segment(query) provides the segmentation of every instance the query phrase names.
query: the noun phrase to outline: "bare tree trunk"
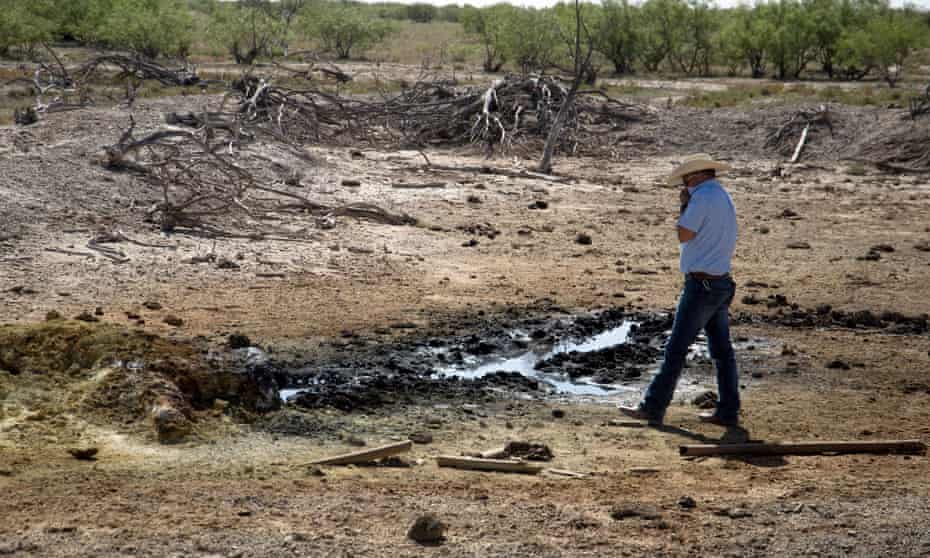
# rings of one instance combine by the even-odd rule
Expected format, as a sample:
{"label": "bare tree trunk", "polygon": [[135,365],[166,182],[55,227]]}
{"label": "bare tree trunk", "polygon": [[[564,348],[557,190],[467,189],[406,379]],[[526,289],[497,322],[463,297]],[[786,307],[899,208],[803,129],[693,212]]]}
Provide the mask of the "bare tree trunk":
{"label": "bare tree trunk", "polygon": [[576,95],[581,84],[584,80],[588,71],[593,50],[593,43],[588,36],[586,54],[582,54],[582,31],[587,31],[582,20],[581,6],[579,0],[575,0],[575,12],[576,22],[574,52],[574,76],[572,85],[549,131],[541,160],[538,168],[539,172],[550,174],[552,169],[552,159],[561,134],[561,130],[568,115],[573,108]]}
{"label": "bare tree trunk", "polygon": [[564,101],[548,134],[543,153],[538,169],[541,173],[550,174],[552,169],[552,159],[555,149],[558,144],[561,131],[568,114],[572,108],[581,80],[581,76],[576,76],[570,89]]}

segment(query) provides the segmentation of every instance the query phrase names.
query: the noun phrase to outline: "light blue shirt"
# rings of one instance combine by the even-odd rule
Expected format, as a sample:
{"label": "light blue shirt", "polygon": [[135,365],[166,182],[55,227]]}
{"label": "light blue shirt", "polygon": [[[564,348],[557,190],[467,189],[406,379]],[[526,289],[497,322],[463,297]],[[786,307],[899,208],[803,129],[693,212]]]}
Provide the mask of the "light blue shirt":
{"label": "light blue shirt", "polygon": [[738,232],[735,207],[729,193],[714,179],[709,179],[693,188],[687,208],[678,221],[678,225],[696,233],[695,237],[688,242],[680,244],[680,268],[682,273],[701,272],[713,275],[722,275],[731,272],[731,262],[735,249]]}

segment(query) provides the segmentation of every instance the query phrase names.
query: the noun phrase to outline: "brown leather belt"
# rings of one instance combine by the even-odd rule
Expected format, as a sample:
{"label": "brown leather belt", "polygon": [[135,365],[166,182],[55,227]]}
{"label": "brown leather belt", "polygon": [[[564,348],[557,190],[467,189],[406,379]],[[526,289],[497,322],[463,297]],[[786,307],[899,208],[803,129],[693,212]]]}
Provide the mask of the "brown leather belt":
{"label": "brown leather belt", "polygon": [[713,275],[701,272],[690,272],[686,275],[699,281],[710,280],[716,280],[723,279],[729,277],[729,274],[717,275]]}

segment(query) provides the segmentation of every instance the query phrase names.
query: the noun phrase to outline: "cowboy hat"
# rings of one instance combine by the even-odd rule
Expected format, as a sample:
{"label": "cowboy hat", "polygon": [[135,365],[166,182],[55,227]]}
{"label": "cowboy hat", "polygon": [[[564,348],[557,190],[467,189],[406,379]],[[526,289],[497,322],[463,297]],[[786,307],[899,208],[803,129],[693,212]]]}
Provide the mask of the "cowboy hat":
{"label": "cowboy hat", "polygon": [[708,154],[700,153],[685,157],[681,163],[668,176],[668,184],[675,186],[680,185],[684,176],[705,170],[714,170],[720,172],[730,170],[731,167],[725,163],[713,160]]}

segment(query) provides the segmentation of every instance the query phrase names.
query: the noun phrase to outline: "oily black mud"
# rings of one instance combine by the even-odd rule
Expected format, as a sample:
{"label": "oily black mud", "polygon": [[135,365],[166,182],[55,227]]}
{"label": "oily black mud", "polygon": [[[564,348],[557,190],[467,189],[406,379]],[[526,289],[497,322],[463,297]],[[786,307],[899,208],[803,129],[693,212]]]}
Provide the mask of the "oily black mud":
{"label": "oily black mud", "polygon": [[[635,312],[615,308],[588,314],[507,319],[496,318],[473,324],[454,335],[429,336],[375,346],[349,345],[322,358],[299,363],[278,362],[269,358],[255,365],[261,369],[260,377],[276,377],[288,400],[288,406],[307,409],[334,408],[345,412],[377,410],[406,405],[465,401],[476,403],[505,398],[545,397],[555,391],[548,377],[572,381],[584,378],[593,383],[613,384],[638,380],[657,360],[673,318],[667,315]],[[624,343],[594,351],[554,353],[553,347],[584,340],[629,323],[630,334]],[[495,360],[523,354],[531,351],[553,355],[536,362],[536,369],[546,373],[543,377],[532,377],[515,371],[493,370]],[[449,371],[467,369],[487,362],[488,371],[477,377],[460,377]]]}

